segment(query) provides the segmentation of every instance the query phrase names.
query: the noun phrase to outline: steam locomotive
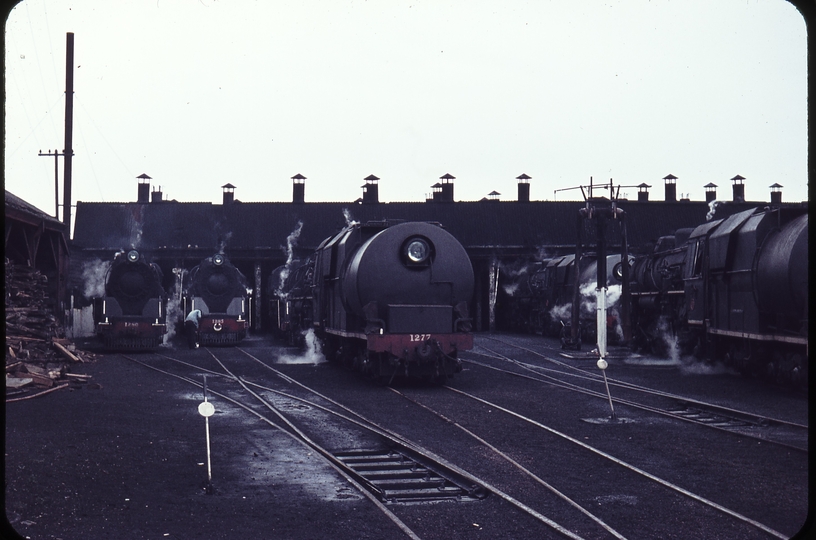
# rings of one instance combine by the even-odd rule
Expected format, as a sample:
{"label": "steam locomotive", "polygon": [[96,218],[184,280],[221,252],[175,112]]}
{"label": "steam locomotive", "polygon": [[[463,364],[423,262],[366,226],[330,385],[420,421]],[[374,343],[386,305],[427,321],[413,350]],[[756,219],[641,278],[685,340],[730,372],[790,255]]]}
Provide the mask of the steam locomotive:
{"label": "steam locomotive", "polygon": [[106,277],[105,297],[102,302],[102,309],[96,325],[96,332],[104,347],[113,350],[146,350],[155,348],[161,345],[167,329],[166,322],[166,297],[162,284],[163,274],[155,263],[148,262],[138,250],[121,251],[116,254]]}
{"label": "steam locomotive", "polygon": [[276,268],[268,278],[266,298],[270,298],[269,309],[270,320],[273,321],[276,336],[292,346],[303,346],[305,342],[305,337],[312,324],[312,289],[314,266],[313,258],[306,260],[294,259],[287,265]]}
{"label": "steam locomotive", "polygon": [[290,342],[299,339],[296,335],[312,329],[323,344],[323,352],[326,357],[387,383],[397,375],[441,383],[462,369],[457,352],[472,348],[473,340],[468,305],[473,296],[474,277],[470,260],[461,244],[437,223],[390,221],[377,221],[364,224],[352,223],[337,234],[323,241],[314,254],[291,269],[287,276],[283,269],[276,270],[271,281],[278,284],[275,294],[280,331],[290,336]]}
{"label": "steam locomotive", "polygon": [[[509,329],[562,338],[562,345],[566,346],[570,332],[572,306],[575,292],[575,254],[569,254],[524,264],[521,268],[504,267],[499,278],[509,285],[504,287],[504,294],[500,301],[501,317]],[[581,257],[579,272],[579,314],[578,341],[570,346],[581,349],[581,342],[590,342],[596,338],[595,304],[595,288],[597,284],[598,258],[590,252]],[[613,270],[622,258],[619,254],[607,255],[607,274],[609,315],[607,336],[613,341],[622,337],[618,314],[619,308],[620,280],[613,281]]]}
{"label": "steam locomotive", "polygon": [[247,333],[248,298],[245,277],[224,255],[219,253],[205,259],[190,271],[185,280],[184,290],[185,316],[194,309],[198,309],[203,313],[199,323],[199,342],[203,345],[234,345],[244,339]]}
{"label": "steam locomotive", "polygon": [[744,372],[798,385],[808,381],[808,216],[806,208],[754,208],[703,224],[692,230],[680,230],[666,246],[636,260],[631,270],[633,344],[651,350],[661,347],[661,334],[665,331],[675,340],[680,353],[723,359]]}

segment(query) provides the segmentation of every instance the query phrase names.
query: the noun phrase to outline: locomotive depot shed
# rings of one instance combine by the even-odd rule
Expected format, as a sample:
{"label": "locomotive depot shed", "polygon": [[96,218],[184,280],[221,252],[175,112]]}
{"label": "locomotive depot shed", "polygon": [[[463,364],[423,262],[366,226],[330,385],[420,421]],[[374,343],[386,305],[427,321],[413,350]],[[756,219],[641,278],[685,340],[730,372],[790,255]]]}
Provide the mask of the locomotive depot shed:
{"label": "locomotive depot shed", "polygon": [[[520,175],[518,201],[501,201],[494,198],[477,201],[453,201],[453,175],[445,174],[427,202],[378,202],[376,176],[367,177],[362,198],[352,202],[304,202],[305,178],[300,174],[293,176],[293,202],[242,202],[235,198],[235,185],[223,185],[223,203],[166,201],[156,189],[148,200],[149,176],[141,174],[137,202],[116,203],[77,202],[69,282],[75,308],[88,300],[79,298],[82,287],[82,265],[89,260],[109,261],[114,253],[130,247],[144,251],[162,270],[166,280],[172,279],[172,268],[189,269],[214,253],[223,252],[247,278],[248,287],[253,288],[253,332],[267,328],[262,308],[268,275],[287,261],[287,238],[298,230],[292,251],[295,258],[308,256],[327,237],[336,233],[350,221],[360,222],[400,220],[438,222],[464,246],[473,264],[476,282],[474,303],[475,331],[490,329],[489,282],[501,264],[575,253],[578,210],[586,205],[583,201],[529,201],[529,176]],[[625,211],[629,252],[650,250],[660,236],[673,234],[677,229],[704,224],[712,202],[676,200],[676,176],[666,176],[665,201],[649,201],[646,183],[639,186],[638,201],[616,200],[617,206]],[[720,204],[716,216],[768,204],[767,202],[742,202],[743,177],[735,176],[733,201]],[[608,253],[620,253],[621,239],[619,227],[607,227]],[[586,250],[594,245],[594,229],[586,228],[582,238]],[[608,194],[607,186],[595,185],[595,193]],[[713,200],[716,194],[708,185],[707,199]],[[607,198],[592,199],[597,204],[610,204]],[[770,198],[781,198],[777,189]]]}
{"label": "locomotive depot shed", "polygon": [[[234,184],[225,185],[223,203],[163,201],[160,193],[148,201],[146,183],[139,183],[138,201],[120,203],[77,202],[73,240],[64,236],[65,226],[7,192],[6,249],[17,264],[42,269],[53,289],[50,305],[77,347],[96,348],[86,326],[98,307],[83,287],[94,261],[109,264],[114,254],[132,248],[159,266],[170,289],[184,271],[221,252],[246,275],[254,315],[251,331],[240,347],[178,348],[178,341],[165,343],[173,348],[142,354],[105,354],[98,361],[72,347],[71,379],[37,394],[6,398],[6,516],[12,531],[30,538],[403,538],[395,523],[357,492],[313,451],[299,448],[281,430],[255,426],[255,419],[225,400],[241,381],[307,381],[323,394],[358,406],[363,416],[382,415],[381,424],[398,427],[469,473],[476,470],[503,480],[507,472],[494,456],[465,436],[449,431],[450,417],[476,423],[486,438],[523,452],[518,460],[554,476],[611,526],[657,538],[761,538],[746,516],[779,537],[794,534],[807,515],[807,435],[788,435],[800,448],[780,450],[770,442],[699,431],[697,426],[623,408],[620,423],[605,401],[532,382],[528,372],[494,376],[494,367],[483,362],[505,362],[497,357],[475,352],[449,389],[412,384],[378,386],[333,362],[288,360],[295,349],[269,337],[272,322],[265,305],[271,275],[290,256],[309,256],[326,239],[352,222],[420,221],[439,223],[462,245],[474,269],[474,337],[481,349],[505,355],[509,347],[559,356],[555,337],[491,332],[501,324],[499,270],[521,262],[575,253],[577,238],[589,256],[596,247],[595,228],[579,211],[590,205],[600,209],[612,204],[607,197],[590,197],[587,201],[452,201],[452,183],[438,185],[445,198],[425,202],[380,203],[366,190],[367,197],[350,203],[308,203],[302,199],[303,177],[296,178],[293,202],[244,202],[234,199]],[[509,507],[507,497],[521,497],[547,507],[547,518],[578,532],[581,538],[609,537],[592,532],[594,526],[532,490],[545,489],[507,477],[507,484],[478,501],[459,495],[447,500],[383,501],[386,508],[424,538],[516,538],[516,539],[562,537],[531,516]],[[722,406],[763,409],[806,426],[807,397],[756,380],[715,372],[712,377],[687,377],[682,368],[610,355],[609,365],[635,385],[656,384],[661,390],[693,399],[726,398]],[[649,252],[659,239],[676,231],[763,206],[784,209],[778,213],[807,213],[807,203],[783,203],[773,190],[770,202],[673,200],[673,177],[668,181],[665,201],[650,201],[642,189],[638,201],[614,200],[624,213],[630,254]],[[498,401],[476,407],[461,395],[468,392],[543,412],[547,422],[562,428],[582,447],[601,444],[610,455],[624,454],[650,472],[674,479],[703,500],[685,499],[676,493],[651,491],[643,479],[596,461],[550,437],[550,432],[526,431],[499,414]],[[334,427],[312,404],[283,401],[292,414],[308,420],[309,429],[325,437],[334,456],[365,451],[380,455],[373,438]],[[216,414],[204,435],[199,382],[215,361],[242,371],[235,379],[206,375]],[[594,352],[559,354],[573,366],[596,367]],[[618,225],[606,226],[606,241],[610,255],[622,249]],[[706,500],[735,512],[742,523],[720,516]],[[446,405],[445,415],[432,423],[425,407]],[[270,376],[266,369],[279,370],[285,377]],[[208,484],[212,442],[212,484]],[[65,282],[66,300],[57,284]]]}

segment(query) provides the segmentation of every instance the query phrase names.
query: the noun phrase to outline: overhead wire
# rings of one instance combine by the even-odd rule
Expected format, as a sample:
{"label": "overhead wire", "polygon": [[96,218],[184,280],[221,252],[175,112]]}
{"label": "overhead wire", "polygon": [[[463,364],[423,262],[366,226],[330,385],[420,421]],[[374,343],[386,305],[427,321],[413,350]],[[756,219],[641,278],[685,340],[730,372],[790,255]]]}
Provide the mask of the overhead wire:
{"label": "overhead wire", "polygon": [[130,176],[134,176],[132,172],[123,161],[112,145],[105,136],[102,131],[96,123],[88,110],[85,106],[81,99],[76,96],[74,98],[75,103],[79,103],[80,106],[87,116],[88,119],[108,146],[114,155]]}
{"label": "overhead wire", "polygon": [[[34,56],[36,60],[38,72],[43,90],[43,95],[48,96],[49,95],[42,71],[42,68],[39,56],[37,53],[35,47],[35,52]],[[29,7],[30,2],[22,2],[25,6],[27,19],[28,19],[29,27],[31,33],[32,39],[37,35],[35,32],[31,19],[31,15]],[[51,116],[51,123],[55,136],[58,132]],[[50,39],[49,40],[49,50],[51,53],[52,61],[53,63],[53,48],[51,48]],[[54,68],[55,76],[56,78],[56,68]]]}

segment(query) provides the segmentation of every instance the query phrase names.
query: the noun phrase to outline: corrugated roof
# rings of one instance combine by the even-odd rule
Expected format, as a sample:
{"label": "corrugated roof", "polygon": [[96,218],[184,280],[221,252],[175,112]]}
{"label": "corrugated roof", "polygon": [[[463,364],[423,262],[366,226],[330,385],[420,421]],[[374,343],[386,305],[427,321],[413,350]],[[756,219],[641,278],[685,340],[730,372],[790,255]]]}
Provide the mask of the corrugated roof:
{"label": "corrugated roof", "polygon": [[5,190],[5,204],[6,208],[14,209],[22,212],[38,220],[42,220],[50,228],[64,228],[64,224],[59,220],[13,194],[7,190]]}

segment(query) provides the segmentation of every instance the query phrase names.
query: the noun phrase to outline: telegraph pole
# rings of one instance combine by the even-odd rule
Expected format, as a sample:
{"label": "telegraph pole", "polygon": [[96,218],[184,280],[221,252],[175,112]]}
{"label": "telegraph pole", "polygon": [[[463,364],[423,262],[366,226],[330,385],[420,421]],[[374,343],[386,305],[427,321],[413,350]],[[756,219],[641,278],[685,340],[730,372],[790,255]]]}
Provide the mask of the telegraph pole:
{"label": "telegraph pole", "polygon": [[38,155],[42,157],[51,156],[55,157],[55,218],[59,221],[59,200],[58,196],[59,192],[58,183],[58,156],[64,156],[64,153],[60,153],[55,149],[53,153],[48,149],[48,153],[44,153],[40,150]]}
{"label": "telegraph pole", "polygon": [[72,201],[71,194],[72,172],[72,158],[73,154],[72,143],[73,96],[74,33],[68,31],[66,42],[66,91],[65,114],[65,143],[63,153],[65,161],[64,166],[64,194],[63,221],[66,226],[67,236],[70,242],[71,234],[71,207]]}

